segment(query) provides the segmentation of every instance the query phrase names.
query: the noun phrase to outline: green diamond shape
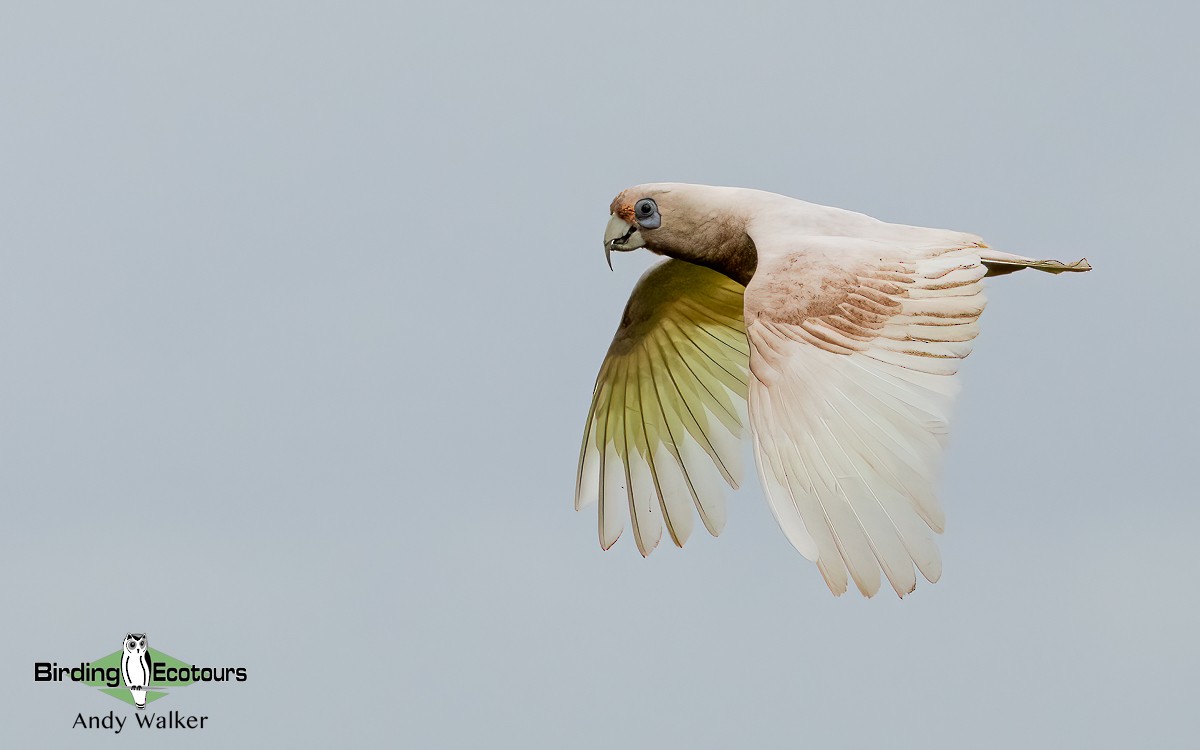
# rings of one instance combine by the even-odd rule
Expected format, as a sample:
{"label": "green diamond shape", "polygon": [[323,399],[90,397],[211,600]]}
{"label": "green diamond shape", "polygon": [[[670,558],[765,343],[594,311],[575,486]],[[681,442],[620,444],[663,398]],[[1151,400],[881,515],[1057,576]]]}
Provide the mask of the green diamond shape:
{"label": "green diamond shape", "polygon": [[[146,700],[147,704],[169,695],[161,688],[173,688],[189,685],[195,682],[189,678],[180,680],[152,680],[152,689],[146,691]],[[103,679],[85,681],[88,685],[99,688],[102,692],[132,705],[136,705],[128,687],[109,688]],[[155,667],[160,664],[189,672],[192,665],[150,647],[148,653]],[[88,666],[103,669],[116,667],[120,671],[123,651],[119,650],[91,662]]]}

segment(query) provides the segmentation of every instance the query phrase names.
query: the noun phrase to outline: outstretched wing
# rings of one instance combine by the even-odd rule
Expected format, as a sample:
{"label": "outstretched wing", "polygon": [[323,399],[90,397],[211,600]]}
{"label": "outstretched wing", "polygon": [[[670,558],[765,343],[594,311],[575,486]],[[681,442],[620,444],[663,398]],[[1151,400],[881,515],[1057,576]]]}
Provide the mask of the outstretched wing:
{"label": "outstretched wing", "polygon": [[940,558],[929,531],[942,532],[944,518],[935,495],[935,480],[956,384],[953,377],[962,358],[969,354],[984,304],[981,280],[988,271],[979,258],[980,246],[915,248],[843,237],[807,239],[801,247],[771,248],[756,236],[762,261],[746,292],[746,325],[751,346],[750,419],[760,474],[775,517],[794,546],[817,564],[829,588],[838,596],[847,589],[847,571],[864,596],[878,592],[881,568],[900,597],[916,588],[915,566],[932,583],[941,575]]}
{"label": "outstretched wing", "polygon": [[721,532],[726,518],[721,478],[736,489],[742,476],[740,440],[743,432],[749,353],[743,321],[743,287],[717,272],[678,260],[667,260],[651,268],[637,283],[597,378],[580,456],[575,503],[577,510],[599,501],[599,541],[605,550],[617,541],[629,516],[639,551],[646,556],[659,544],[664,522],[675,545],[682,546],[693,528],[693,505],[712,536]]}

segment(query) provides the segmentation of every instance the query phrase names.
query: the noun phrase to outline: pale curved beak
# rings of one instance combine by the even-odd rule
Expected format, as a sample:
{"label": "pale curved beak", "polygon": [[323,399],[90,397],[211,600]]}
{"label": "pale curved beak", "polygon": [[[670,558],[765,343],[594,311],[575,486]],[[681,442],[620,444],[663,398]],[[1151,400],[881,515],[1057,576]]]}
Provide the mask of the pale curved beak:
{"label": "pale curved beak", "polygon": [[630,251],[646,246],[637,227],[626,222],[614,213],[610,218],[605,230],[604,245],[606,260],[612,270],[611,257],[611,251]]}

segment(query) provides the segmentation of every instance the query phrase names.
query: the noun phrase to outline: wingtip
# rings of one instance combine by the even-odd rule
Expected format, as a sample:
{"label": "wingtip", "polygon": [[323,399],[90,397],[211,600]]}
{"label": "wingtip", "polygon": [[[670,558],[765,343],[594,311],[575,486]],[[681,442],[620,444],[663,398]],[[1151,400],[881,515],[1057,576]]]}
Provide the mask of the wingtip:
{"label": "wingtip", "polygon": [[871,583],[866,581],[861,582],[855,580],[856,587],[864,598],[871,599],[879,592],[879,585],[877,584],[872,585]]}
{"label": "wingtip", "polygon": [[682,530],[676,529],[675,525],[671,523],[669,517],[664,514],[664,517],[667,521],[667,527],[668,535],[673,543],[676,547],[682,549],[690,537],[690,528],[686,528]]}
{"label": "wingtip", "polygon": [[917,587],[917,583],[914,581],[910,588],[908,588],[906,592],[898,588],[894,588],[895,591],[898,597],[902,600],[908,595],[913,593]]}
{"label": "wingtip", "polygon": [[848,589],[848,583],[843,576],[834,576],[832,571],[827,568],[818,558],[817,563],[818,569],[831,593],[836,597],[841,597]]}

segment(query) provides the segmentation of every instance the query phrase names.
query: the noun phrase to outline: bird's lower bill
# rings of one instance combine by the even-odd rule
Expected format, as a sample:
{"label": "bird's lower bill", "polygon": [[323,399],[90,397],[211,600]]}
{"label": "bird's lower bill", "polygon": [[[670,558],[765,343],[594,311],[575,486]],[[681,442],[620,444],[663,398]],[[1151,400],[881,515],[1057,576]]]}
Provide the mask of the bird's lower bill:
{"label": "bird's lower bill", "polygon": [[637,227],[625,221],[616,215],[612,215],[606,228],[604,242],[606,258],[611,269],[611,251],[617,251],[621,252],[634,250],[645,246],[644,241]]}

